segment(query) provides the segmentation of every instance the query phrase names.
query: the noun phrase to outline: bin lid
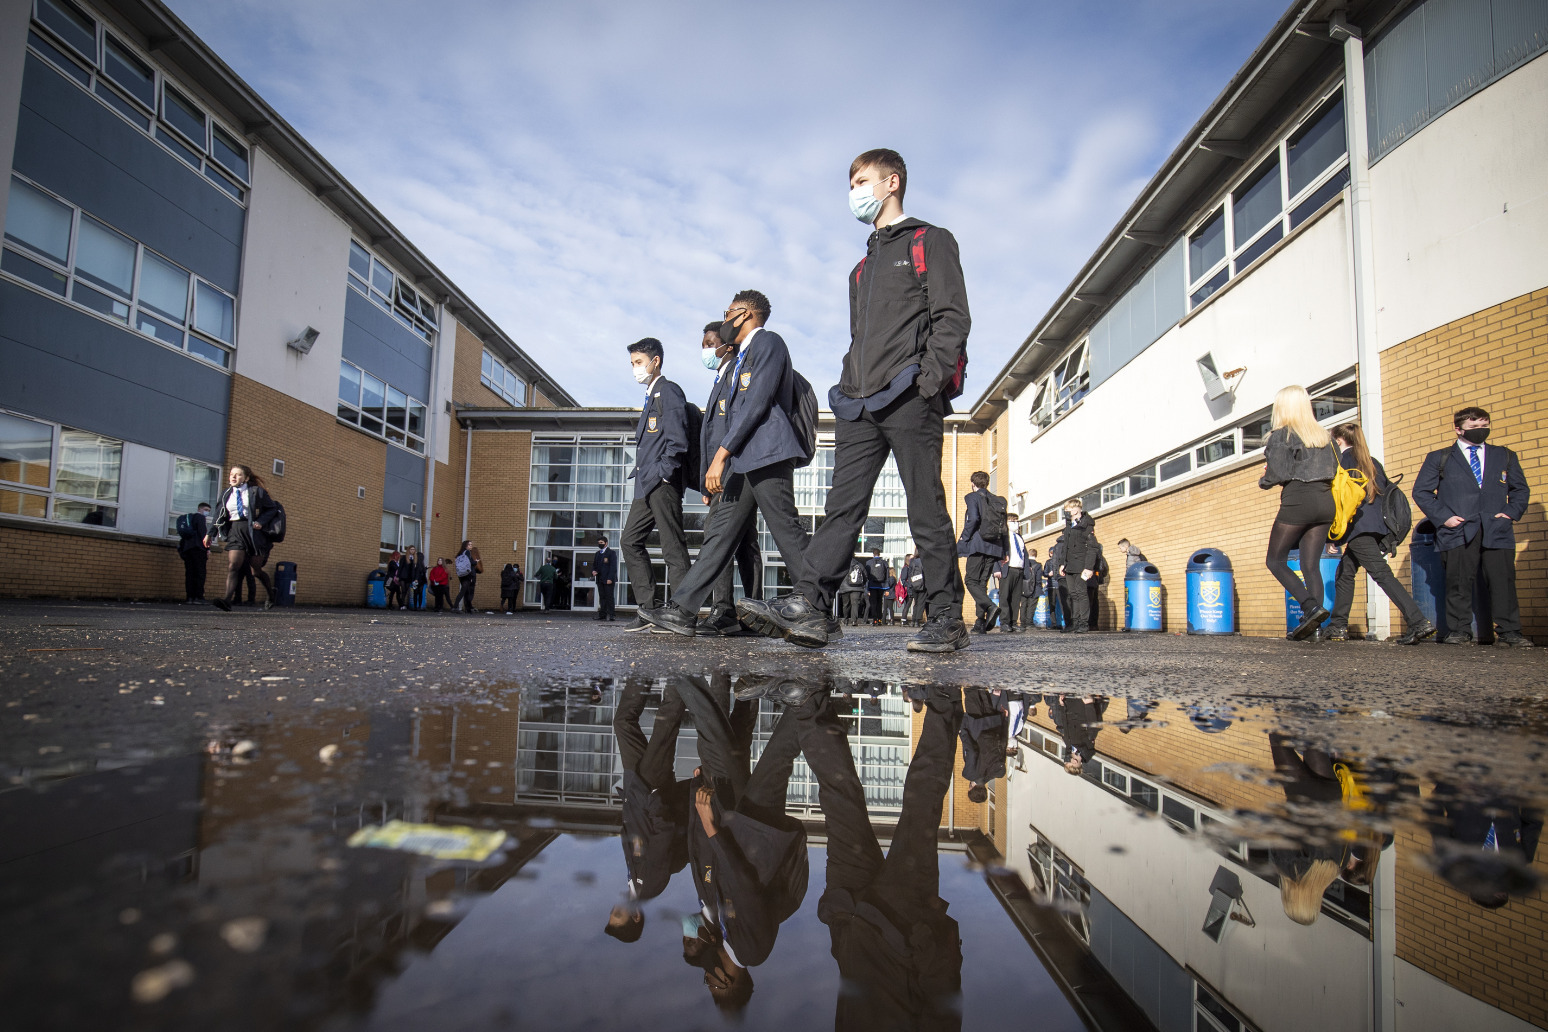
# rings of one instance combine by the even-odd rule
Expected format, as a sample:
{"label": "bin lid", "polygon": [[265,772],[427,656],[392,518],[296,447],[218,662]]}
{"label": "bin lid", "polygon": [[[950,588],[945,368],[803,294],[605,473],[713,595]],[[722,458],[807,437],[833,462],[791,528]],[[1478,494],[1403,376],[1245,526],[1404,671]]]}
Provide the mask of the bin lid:
{"label": "bin lid", "polygon": [[1190,556],[1186,568],[1186,572],[1205,571],[1228,571],[1232,570],[1231,562],[1222,551],[1212,548],[1203,548],[1195,550]]}
{"label": "bin lid", "polygon": [[366,579],[368,582],[375,581],[383,581],[386,577],[385,571],[378,569],[368,573]]}
{"label": "bin lid", "polygon": [[1158,569],[1155,565],[1145,560],[1140,560],[1130,565],[1127,569],[1125,575],[1125,581],[1158,582],[1162,579]]}

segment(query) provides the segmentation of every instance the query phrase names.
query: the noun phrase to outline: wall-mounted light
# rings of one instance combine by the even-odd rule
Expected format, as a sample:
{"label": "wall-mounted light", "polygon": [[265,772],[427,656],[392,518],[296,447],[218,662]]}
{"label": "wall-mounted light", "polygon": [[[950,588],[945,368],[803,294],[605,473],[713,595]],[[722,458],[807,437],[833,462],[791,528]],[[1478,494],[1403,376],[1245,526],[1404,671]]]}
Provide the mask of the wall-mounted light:
{"label": "wall-mounted light", "polygon": [[302,355],[309,353],[319,336],[321,332],[309,325],[301,334],[287,342],[288,347]]}
{"label": "wall-mounted light", "polygon": [[1231,919],[1251,927],[1255,927],[1255,922],[1245,904],[1240,878],[1224,866],[1219,866],[1210,885],[1210,902],[1202,930],[1205,935],[1217,944],[1221,940]]}
{"label": "wall-mounted light", "polygon": [[1239,379],[1246,371],[1246,367],[1240,367],[1220,374],[1211,353],[1207,352],[1196,360],[1196,364],[1205,386],[1207,399],[1211,401],[1217,400],[1229,394],[1233,394],[1239,385]]}

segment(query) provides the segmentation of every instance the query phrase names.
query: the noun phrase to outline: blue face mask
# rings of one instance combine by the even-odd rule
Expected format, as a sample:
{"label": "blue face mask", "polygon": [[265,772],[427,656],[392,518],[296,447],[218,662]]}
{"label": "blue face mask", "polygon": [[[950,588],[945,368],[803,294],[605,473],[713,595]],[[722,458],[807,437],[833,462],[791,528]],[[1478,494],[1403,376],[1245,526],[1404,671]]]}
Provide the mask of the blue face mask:
{"label": "blue face mask", "polygon": [[717,349],[713,348],[701,348],[701,361],[705,368],[711,371],[717,371],[722,363],[721,359],[717,355]]}
{"label": "blue face mask", "polygon": [[881,211],[884,201],[875,196],[873,190],[875,184],[863,184],[852,189],[849,195],[849,203],[852,214],[860,221],[868,225],[873,224]]}

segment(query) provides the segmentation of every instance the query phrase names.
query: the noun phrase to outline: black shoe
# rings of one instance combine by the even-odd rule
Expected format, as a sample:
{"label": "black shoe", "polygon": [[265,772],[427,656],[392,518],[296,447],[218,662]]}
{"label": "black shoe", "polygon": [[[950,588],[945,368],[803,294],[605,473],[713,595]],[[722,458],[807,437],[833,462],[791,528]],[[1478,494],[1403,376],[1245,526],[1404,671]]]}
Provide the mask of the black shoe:
{"label": "black shoe", "polygon": [[1463,632],[1451,632],[1439,643],[1445,645],[1473,645],[1473,640],[1470,634]]}
{"label": "black shoe", "polygon": [[1531,648],[1535,647],[1534,643],[1528,638],[1518,632],[1505,632],[1498,635],[1497,640],[1497,645],[1514,648]]}
{"label": "black shoe", "polygon": [[1002,611],[1000,606],[992,603],[990,607],[984,615],[984,624],[986,631],[993,629]]}
{"label": "black shoe", "polygon": [[801,705],[810,697],[823,689],[823,685],[817,681],[785,675],[745,674],[738,679],[734,694],[737,700],[765,699],[792,707]]}
{"label": "black shoe", "polygon": [[843,638],[843,632],[841,622],[835,619],[830,618],[827,622],[828,640],[830,642]]}
{"label": "black shoe", "polygon": [[1330,616],[1329,612],[1322,604],[1317,604],[1309,611],[1305,611],[1303,606],[1303,618],[1296,628],[1287,635],[1288,640],[1301,641],[1311,636],[1316,629]]}
{"label": "black shoe", "polygon": [[1418,624],[1413,626],[1404,634],[1395,639],[1395,644],[1406,645],[1416,644],[1436,634],[1437,630],[1436,626],[1428,618],[1422,618]]}
{"label": "black shoe", "polygon": [[966,648],[971,641],[967,626],[960,618],[939,617],[929,619],[924,626],[907,644],[907,651],[930,653],[947,653]]}
{"label": "black shoe", "polygon": [[263,604],[262,609],[266,611],[273,609],[276,604],[272,598],[268,598]]}
{"label": "black shoe", "polygon": [[737,602],[738,614],[742,622],[757,632],[772,637],[779,637],[797,645],[808,648],[821,648],[829,643],[829,618],[810,603],[803,594],[794,593],[780,596],[767,603],[744,598]]}
{"label": "black shoe", "polygon": [[1081,634],[1093,633],[1089,627],[1080,627],[1075,629],[1070,633]]}
{"label": "black shoe", "polygon": [[222,598],[220,599],[213,600],[212,604],[224,612],[231,612],[231,605],[226,599]]}
{"label": "black shoe", "polygon": [[975,621],[975,623],[971,626],[970,631],[971,634],[983,634],[987,633],[987,627],[981,619]]}
{"label": "black shoe", "polygon": [[1013,625],[1011,626],[1003,626],[1001,629],[1002,633],[1007,634],[1013,634],[1018,633],[1018,628]]}
{"label": "black shoe", "polygon": [[697,623],[696,633],[701,636],[740,636],[744,630],[733,609],[714,609],[707,617],[700,619]]}
{"label": "black shoe", "polygon": [[685,636],[694,636],[697,631],[697,613],[691,613],[674,602],[670,602],[654,609],[641,611],[640,618],[651,625],[653,629],[657,628]]}
{"label": "black shoe", "polygon": [[649,630],[653,625],[644,618],[645,609],[639,609],[635,619],[627,624],[622,630],[629,632],[642,631]]}
{"label": "black shoe", "polygon": [[1325,631],[1322,636],[1322,640],[1337,642],[1347,642],[1350,638],[1347,626],[1331,625]]}

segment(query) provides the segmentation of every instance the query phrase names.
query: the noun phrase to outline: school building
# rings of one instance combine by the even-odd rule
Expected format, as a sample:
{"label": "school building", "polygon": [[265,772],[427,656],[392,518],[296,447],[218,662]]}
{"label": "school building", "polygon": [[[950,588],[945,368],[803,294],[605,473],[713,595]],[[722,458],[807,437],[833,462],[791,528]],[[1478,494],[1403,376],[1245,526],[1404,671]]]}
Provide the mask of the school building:
{"label": "school building", "polygon": [[[1167,630],[1186,629],[1184,565],[1202,547],[1221,548],[1234,563],[1238,630],[1267,636],[1285,633],[1285,594],[1262,564],[1279,493],[1257,488],[1272,398],[1286,384],[1306,386],[1325,425],[1359,419],[1375,454],[1410,490],[1425,453],[1454,443],[1451,414],[1465,405],[1480,405],[1493,416],[1491,443],[1515,449],[1534,492],[1548,491],[1548,59],[1548,4],[1510,0],[1295,3],[1212,103],[973,405],[971,427],[987,435],[997,491],[1007,496],[1034,545],[1052,545],[1066,499],[1082,498],[1112,559],[1118,539],[1131,538],[1162,571]],[[1516,530],[1518,584],[1525,634],[1548,636],[1548,561],[1543,504],[1535,499]],[[1362,582],[1351,623],[1381,635],[1401,631],[1399,613],[1379,596],[1368,608]],[[1119,627],[1123,618],[1122,573],[1103,589],[1102,627]],[[1393,565],[1401,581],[1412,583],[1407,543]]]}

